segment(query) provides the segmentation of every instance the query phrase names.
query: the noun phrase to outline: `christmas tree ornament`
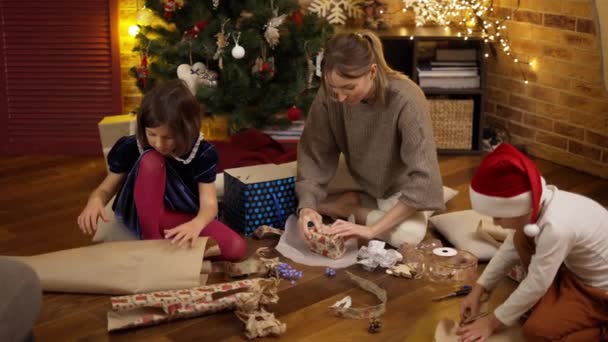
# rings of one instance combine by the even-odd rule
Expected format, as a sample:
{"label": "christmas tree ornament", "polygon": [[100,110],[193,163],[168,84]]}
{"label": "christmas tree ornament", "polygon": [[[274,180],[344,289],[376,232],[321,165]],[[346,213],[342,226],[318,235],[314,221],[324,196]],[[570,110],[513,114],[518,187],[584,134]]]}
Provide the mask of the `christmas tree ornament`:
{"label": "christmas tree ornament", "polygon": [[136,14],[136,22],[140,25],[145,26],[149,26],[151,23],[153,19],[154,15],[153,11],[148,8],[144,7],[143,6]]}
{"label": "christmas tree ornament", "polygon": [[215,36],[216,40],[217,49],[213,57],[214,60],[218,60],[219,69],[223,69],[223,59],[222,57],[224,50],[228,45],[228,41],[230,33],[226,34],[225,29],[226,24],[228,23],[230,19],[226,19],[222,24],[220,33],[219,31]]}
{"label": "christmas tree ornament", "polygon": [[318,77],[322,77],[322,66],[323,54],[324,52],[322,48],[318,53],[315,59],[316,64],[315,69],[315,75]]}
{"label": "christmas tree ornament", "polygon": [[279,42],[280,34],[278,28],[284,21],[287,16],[286,14],[278,16],[278,10],[273,10],[274,15],[264,27],[265,31],[264,36],[270,48],[274,48]]}
{"label": "christmas tree ornament", "polygon": [[183,33],[186,38],[197,38],[199,33],[202,32],[207,25],[209,23],[205,20],[201,20],[203,21],[197,21],[191,29],[187,30]]}
{"label": "christmas tree ornament", "polygon": [[174,12],[182,7],[183,3],[182,1],[174,0],[164,0],[163,9],[164,11],[163,15],[165,19],[170,20],[174,17]]}
{"label": "christmas tree ornament", "polygon": [[294,105],[287,111],[287,118],[291,121],[296,121],[301,119],[302,117],[302,110]]}
{"label": "christmas tree ornament", "polygon": [[305,88],[309,89],[313,88],[313,85],[312,85],[315,74],[315,70],[316,68],[312,59],[311,58],[307,58],[307,87]]}
{"label": "christmas tree ornament", "polygon": [[193,65],[185,64],[179,65],[177,69],[177,77],[185,82],[193,95],[195,95],[200,85],[213,88],[217,86],[217,73],[210,70],[201,62],[198,62]]}
{"label": "christmas tree ornament", "polygon": [[301,11],[300,10],[296,10],[291,14],[290,19],[294,24],[298,26],[302,26],[303,24],[303,16]]}
{"label": "christmas tree ornament", "polygon": [[219,0],[213,0],[212,3],[213,9],[216,10],[218,9],[219,5]]}
{"label": "christmas tree ornament", "polygon": [[315,73],[315,68],[316,70],[315,64],[310,56],[310,54],[308,48],[307,49],[309,41],[304,42],[304,47],[306,62],[307,63],[306,76],[307,78],[306,89],[310,89],[314,87],[312,85]]}
{"label": "christmas tree ornament", "polygon": [[142,88],[146,89],[147,87],[147,80],[148,82],[149,72],[147,66],[148,66],[148,62],[146,54],[142,54],[140,65],[136,70],[137,78],[137,82],[141,82],[142,86]]}
{"label": "christmas tree ornament", "polygon": [[313,0],[308,7],[309,12],[316,13],[319,17],[327,19],[332,24],[345,25],[348,18],[358,19],[363,16],[363,12],[359,5],[364,0]]}
{"label": "christmas tree ornament", "polygon": [[383,20],[384,14],[387,10],[388,6],[384,2],[377,0],[365,0],[358,4],[362,9],[364,13],[364,27],[368,29],[376,30],[377,29],[384,30],[389,28],[388,24]]}
{"label": "christmas tree ornament", "polygon": [[242,32],[238,32],[236,36],[233,35],[233,39],[235,44],[231,52],[233,57],[236,59],[242,59],[245,55],[245,49],[241,46],[239,44],[239,40]]}

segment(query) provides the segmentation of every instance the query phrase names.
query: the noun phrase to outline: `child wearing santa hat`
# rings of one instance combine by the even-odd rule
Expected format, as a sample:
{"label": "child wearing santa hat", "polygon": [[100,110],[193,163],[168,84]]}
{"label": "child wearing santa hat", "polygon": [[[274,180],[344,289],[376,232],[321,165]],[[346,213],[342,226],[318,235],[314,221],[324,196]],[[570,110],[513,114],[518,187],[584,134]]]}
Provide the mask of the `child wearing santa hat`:
{"label": "child wearing santa hat", "polygon": [[608,210],[589,198],[561,190],[546,184],[535,164],[511,145],[502,144],[482,161],[470,184],[470,197],[473,209],[482,214],[493,217],[495,224],[516,230],[505,241],[482,274],[471,292],[462,302],[461,313],[463,320],[479,313],[480,299],[484,292],[492,290],[514,264],[521,262],[528,272],[515,291],[494,312],[458,329],[461,341],[483,341],[495,331],[507,325],[512,325],[531,309],[531,314],[521,329],[526,340],[537,341],[600,341],[608,337]]}

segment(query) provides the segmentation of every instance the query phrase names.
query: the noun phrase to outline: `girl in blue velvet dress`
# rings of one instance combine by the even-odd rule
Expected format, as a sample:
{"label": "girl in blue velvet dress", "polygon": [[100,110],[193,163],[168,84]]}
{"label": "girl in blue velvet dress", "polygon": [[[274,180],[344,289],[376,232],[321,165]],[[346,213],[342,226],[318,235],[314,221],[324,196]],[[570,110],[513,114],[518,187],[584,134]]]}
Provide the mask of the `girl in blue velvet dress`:
{"label": "girl in blue velvet dress", "polygon": [[120,138],[108,154],[109,174],[93,192],[78,219],[78,224],[83,233],[92,234],[100,217],[105,220],[104,207],[116,193],[116,197],[113,207],[117,219],[123,222],[134,234],[142,239],[170,239],[181,246],[190,244],[199,236],[209,236],[219,244],[223,259],[231,261],[241,260],[245,255],[247,248],[244,239],[216,219],[218,208],[215,184],[218,157],[215,147],[205,140],[200,132],[200,106],[185,84],[179,79],[158,86],[145,95],[137,116],[137,135]]}

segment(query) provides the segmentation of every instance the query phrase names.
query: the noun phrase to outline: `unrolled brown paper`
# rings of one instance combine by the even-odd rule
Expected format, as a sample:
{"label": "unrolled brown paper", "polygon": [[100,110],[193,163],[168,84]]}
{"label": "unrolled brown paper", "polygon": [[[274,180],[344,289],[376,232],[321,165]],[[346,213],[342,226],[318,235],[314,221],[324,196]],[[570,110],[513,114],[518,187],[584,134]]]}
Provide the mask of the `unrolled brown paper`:
{"label": "unrolled brown paper", "polygon": [[103,243],[95,245],[25,257],[5,257],[23,262],[32,267],[39,276],[43,291],[77,293],[108,294],[116,295],[189,288],[204,285],[206,277],[200,275],[203,258],[220,254],[216,245],[205,237],[197,238],[193,248],[181,248],[166,240],[123,241]]}

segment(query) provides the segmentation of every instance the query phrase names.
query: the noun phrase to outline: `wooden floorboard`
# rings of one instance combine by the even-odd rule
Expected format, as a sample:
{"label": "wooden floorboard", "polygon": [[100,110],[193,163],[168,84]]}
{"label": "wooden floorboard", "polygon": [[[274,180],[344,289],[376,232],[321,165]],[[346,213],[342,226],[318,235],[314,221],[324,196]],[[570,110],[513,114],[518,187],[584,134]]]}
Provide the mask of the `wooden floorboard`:
{"label": "wooden floorboard", "polygon": [[[294,267],[304,271],[304,277],[293,286],[286,282],[281,283],[279,303],[270,307],[280,320],[287,324],[287,333],[280,339],[292,341],[360,341],[371,340],[396,341],[432,341],[432,332],[438,320],[445,317],[457,317],[459,300],[449,300],[432,304],[430,298],[449,289],[450,285],[433,283],[421,280],[408,280],[389,277],[381,271],[367,272],[356,266],[348,268],[354,273],[374,281],[387,290],[389,300],[386,313],[383,317],[383,330],[378,336],[367,333],[367,322],[334,317],[328,307],[346,295],[351,295],[358,305],[374,304],[374,297],[350,284],[345,272],[339,271],[335,278],[326,278],[323,267],[311,267],[291,263]],[[90,192],[104,178],[105,166],[101,158],[61,156],[13,157],[0,157],[0,255],[30,255],[89,245],[89,238],[81,234],[76,225],[76,219]],[[44,295],[43,309],[34,330],[38,341],[239,341],[244,340],[242,323],[230,312],[185,320],[147,328],[109,334],[106,330],[106,313],[110,309],[109,296],[48,293]],[[539,159],[537,163],[547,182],[560,188],[588,196],[606,206],[608,202],[608,181]],[[460,191],[459,195],[448,203],[446,211],[469,210],[468,184],[480,160],[479,156],[440,156],[440,165],[444,184]],[[513,281],[505,279],[496,290],[490,302],[495,305],[508,296],[515,286]],[[259,246],[272,246],[277,240],[256,241],[248,239],[250,254]],[[222,276],[215,276],[213,282],[228,280]]]}

